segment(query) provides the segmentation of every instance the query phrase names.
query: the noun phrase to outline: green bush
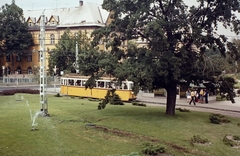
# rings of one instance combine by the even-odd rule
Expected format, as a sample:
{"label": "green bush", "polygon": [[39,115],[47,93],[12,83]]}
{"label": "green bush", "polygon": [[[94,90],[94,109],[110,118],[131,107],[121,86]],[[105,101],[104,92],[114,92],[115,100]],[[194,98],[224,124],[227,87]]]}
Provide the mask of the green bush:
{"label": "green bush", "polygon": [[153,91],[155,96],[164,96],[165,94],[165,90],[163,89],[157,89],[159,90],[155,90]]}
{"label": "green bush", "polygon": [[237,94],[240,94],[240,89],[238,89],[237,92]]}
{"label": "green bush", "polygon": [[216,96],[216,101],[226,101],[228,99],[225,97],[223,97],[219,95]]}
{"label": "green bush", "polygon": [[63,97],[59,94],[61,93],[58,93],[54,96],[57,97]]}
{"label": "green bush", "polygon": [[111,89],[110,91],[109,89],[104,99],[100,102],[98,106],[98,110],[104,109],[108,103],[112,104],[113,105],[124,105],[124,104],[119,95],[115,93],[116,90],[115,89]]}
{"label": "green bush", "polygon": [[142,103],[134,102],[132,102],[132,105],[137,106],[141,106],[146,107],[146,104]]}
{"label": "green bush", "polygon": [[13,89],[11,90],[3,90],[0,94],[1,95],[13,95],[17,93],[21,93],[34,94],[39,94],[39,90],[27,89]]}
{"label": "green bush", "polygon": [[131,152],[130,154],[124,155],[117,154],[113,155],[107,155],[110,156],[143,156],[136,152]]}
{"label": "green bush", "polygon": [[191,139],[191,141],[190,139],[191,144],[198,143],[202,144],[209,143],[209,140],[208,139],[204,139],[199,136],[200,135],[194,135]]}
{"label": "green bush", "polygon": [[209,118],[210,122],[216,124],[225,123],[229,123],[230,121],[228,118],[223,115],[219,114],[210,114]]}
{"label": "green bush", "polygon": [[240,136],[238,136],[234,135],[233,138],[233,140],[237,140],[240,141]]}
{"label": "green bush", "polygon": [[115,105],[124,105],[124,104],[119,95],[115,93],[114,93],[110,99],[110,104]]}
{"label": "green bush", "polygon": [[96,101],[94,102],[102,101],[100,99],[92,98],[88,98],[89,101]]}
{"label": "green bush", "polygon": [[155,145],[151,143],[148,142],[143,144],[143,149],[142,150],[143,154],[152,155],[156,155],[160,153],[165,153],[165,147],[161,146],[158,144]]}
{"label": "green bush", "polygon": [[230,147],[239,146],[239,143],[235,141],[234,140],[233,138],[232,140],[230,135],[225,135],[223,139],[223,142],[227,145],[232,146]]}
{"label": "green bush", "polygon": [[181,112],[190,112],[190,110],[185,108],[176,108],[176,110],[179,110]]}

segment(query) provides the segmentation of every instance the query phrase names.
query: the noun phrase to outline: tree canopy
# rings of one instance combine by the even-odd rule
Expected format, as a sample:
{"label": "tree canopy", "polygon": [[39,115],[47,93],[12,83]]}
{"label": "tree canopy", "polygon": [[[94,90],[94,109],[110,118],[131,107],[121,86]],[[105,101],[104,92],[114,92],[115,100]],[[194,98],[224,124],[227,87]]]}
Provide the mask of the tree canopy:
{"label": "tree canopy", "polygon": [[5,4],[5,5],[1,7],[0,18],[0,53],[7,55],[14,53],[17,54],[21,54],[23,50],[27,50],[29,47],[33,45],[33,39],[31,34],[28,30],[28,27],[26,22],[24,22],[23,10],[16,5],[14,0],[13,0],[11,5]]}
{"label": "tree canopy", "polygon": [[[99,54],[94,52],[98,50],[92,46],[90,42],[90,38],[87,36],[87,32],[79,30],[76,34],[74,34],[69,30],[71,29],[66,29],[65,31],[55,48],[51,50],[49,60],[49,69],[53,69],[55,65],[58,69],[58,73],[59,71],[72,72],[76,72],[76,67],[77,65],[79,69],[80,67],[81,74],[86,75],[87,75],[89,70],[94,72],[96,71],[92,65],[94,65],[95,57],[94,59],[93,54]],[[78,48],[78,56],[76,56],[76,48]],[[78,57],[78,61],[76,66],[76,57]],[[89,64],[89,61],[91,62],[93,63]],[[85,60],[85,62],[82,61]]]}
{"label": "tree canopy", "polygon": [[[237,53],[233,45],[227,40],[227,36],[218,31],[219,25],[229,29],[239,34],[239,21],[236,14],[240,11],[239,0],[211,0],[200,0],[196,1],[195,6],[187,6],[183,0],[147,0],[143,1],[133,0],[104,0],[102,5],[104,9],[111,12],[111,16],[112,22],[106,27],[97,30],[93,33],[94,37],[94,44],[98,43],[99,39],[103,39],[108,41],[107,47],[110,47],[111,54],[117,57],[121,62],[115,70],[115,76],[119,78],[131,80],[140,88],[145,89],[152,89],[165,88],[167,92],[167,105],[166,114],[175,115],[176,93],[176,88],[179,83],[186,82],[188,83],[193,82],[198,83],[204,80],[214,82],[216,77],[222,73],[207,66],[209,60],[205,53],[207,49],[212,49],[216,52],[220,52],[222,56],[226,56],[226,45],[230,49],[229,53]],[[140,38],[147,44],[140,47],[128,46],[127,50],[120,48],[123,42],[133,41]]]}

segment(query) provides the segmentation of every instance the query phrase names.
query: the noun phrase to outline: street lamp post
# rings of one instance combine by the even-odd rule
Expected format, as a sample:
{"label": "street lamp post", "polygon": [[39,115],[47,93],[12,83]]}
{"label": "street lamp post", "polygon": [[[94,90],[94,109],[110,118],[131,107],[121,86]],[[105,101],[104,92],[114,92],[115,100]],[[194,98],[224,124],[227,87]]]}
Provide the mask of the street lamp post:
{"label": "street lamp post", "polygon": [[56,64],[53,69],[54,73],[54,78],[53,76],[54,80],[54,90],[56,93],[56,87],[55,80],[56,70],[57,72]]}
{"label": "street lamp post", "polygon": [[54,81],[55,83],[55,79],[56,71],[57,71],[56,64],[53,69],[54,73]]}
{"label": "street lamp post", "polygon": [[5,66],[2,66],[2,71],[4,77],[5,74]]}

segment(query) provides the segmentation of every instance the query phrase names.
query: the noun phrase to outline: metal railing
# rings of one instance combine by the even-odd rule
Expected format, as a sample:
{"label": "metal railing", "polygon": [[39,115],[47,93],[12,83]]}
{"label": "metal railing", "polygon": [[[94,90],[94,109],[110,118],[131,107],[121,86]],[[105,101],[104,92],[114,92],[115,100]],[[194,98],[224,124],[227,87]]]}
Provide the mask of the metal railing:
{"label": "metal railing", "polygon": [[[7,85],[15,84],[16,85],[20,84],[24,85],[31,84],[37,84],[39,83],[39,79],[35,77],[27,77],[19,75],[15,76],[11,75],[12,76],[1,76],[0,79],[0,85],[9,84]],[[48,76],[47,79],[48,84],[59,84],[60,82],[60,77],[58,76]]]}

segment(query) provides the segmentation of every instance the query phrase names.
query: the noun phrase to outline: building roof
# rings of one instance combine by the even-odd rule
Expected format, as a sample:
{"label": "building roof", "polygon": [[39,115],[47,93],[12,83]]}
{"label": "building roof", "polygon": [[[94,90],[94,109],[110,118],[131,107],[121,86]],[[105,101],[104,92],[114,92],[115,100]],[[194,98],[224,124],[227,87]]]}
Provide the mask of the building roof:
{"label": "building roof", "polygon": [[[96,4],[85,2],[87,3],[83,3],[76,7],[68,8],[47,9],[45,10],[30,10],[24,11],[24,16],[26,20],[30,18],[32,19],[34,18],[39,19],[36,21],[37,23],[43,12],[47,20],[50,20],[52,16],[53,17],[58,17],[57,22],[58,22],[57,27],[61,27],[88,26],[105,26],[107,20],[109,15],[109,13],[100,6]],[[48,21],[45,22],[50,25],[52,23],[47,23]]]}

